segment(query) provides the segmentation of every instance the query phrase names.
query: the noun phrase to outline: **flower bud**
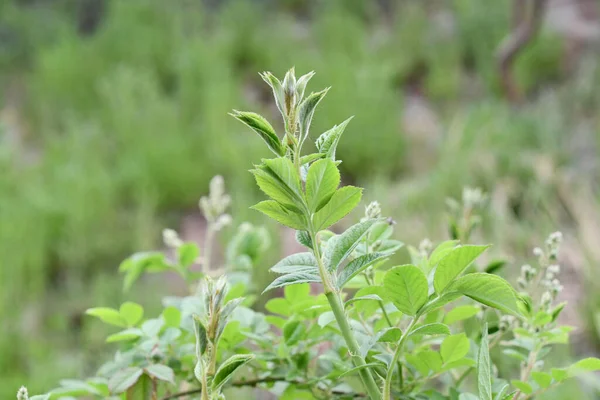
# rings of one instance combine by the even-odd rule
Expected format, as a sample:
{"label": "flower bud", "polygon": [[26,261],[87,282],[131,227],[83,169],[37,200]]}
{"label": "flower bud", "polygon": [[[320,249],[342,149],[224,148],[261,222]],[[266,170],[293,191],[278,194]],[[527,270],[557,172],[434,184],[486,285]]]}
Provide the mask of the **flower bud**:
{"label": "flower bud", "polygon": [[284,92],[284,97],[285,113],[289,116],[292,111],[296,106],[296,81],[294,67],[287,72],[285,76],[282,84]]}
{"label": "flower bud", "polygon": [[17,396],[17,400],[29,400],[28,391],[26,387],[22,386],[18,391]]}
{"label": "flower bud", "polygon": [[381,207],[378,201],[373,201],[366,207],[365,214],[366,218],[369,219],[376,219],[381,217]]}
{"label": "flower bud", "polygon": [[183,243],[178,234],[175,230],[171,229],[164,229],[162,233],[163,239],[164,244],[168,247],[172,248],[176,248],[180,247]]}

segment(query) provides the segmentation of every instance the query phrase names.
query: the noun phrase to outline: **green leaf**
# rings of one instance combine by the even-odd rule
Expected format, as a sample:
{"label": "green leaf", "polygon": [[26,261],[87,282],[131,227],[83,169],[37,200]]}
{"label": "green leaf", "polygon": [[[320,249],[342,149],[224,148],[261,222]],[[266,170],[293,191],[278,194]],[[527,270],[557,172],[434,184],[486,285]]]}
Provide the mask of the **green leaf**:
{"label": "green leaf", "polygon": [[192,242],[188,242],[181,245],[177,250],[179,262],[182,267],[187,268],[194,264],[194,263],[199,256],[200,252],[198,245]]}
{"label": "green leaf", "polygon": [[552,377],[550,374],[543,372],[537,371],[533,371],[531,374],[532,379],[542,388],[547,388],[551,385],[552,381]]}
{"label": "green leaf", "polygon": [[114,309],[105,307],[97,307],[86,310],[86,314],[99,318],[103,322],[112,325],[120,327],[126,327],[128,326],[127,322],[120,312]]}
{"label": "green leaf", "polygon": [[448,240],[440,244],[434,249],[429,257],[429,268],[431,269],[435,267],[439,262],[443,258],[460,242],[457,240]]}
{"label": "green leaf", "polygon": [[143,318],[144,310],[142,306],[136,303],[130,302],[126,302],[121,305],[119,312],[121,316],[126,322],[128,326],[134,326],[138,324]]}
{"label": "green leaf", "polygon": [[313,246],[312,241],[308,232],[306,231],[297,230],[296,233],[296,239],[298,243],[308,248],[313,249]]}
{"label": "green leaf", "polygon": [[445,338],[441,345],[440,350],[441,355],[444,363],[446,364],[455,361],[459,360],[466,356],[469,350],[470,346],[469,340],[464,333],[459,333],[461,334],[452,335]]}
{"label": "green leaf", "polygon": [[552,368],[551,370],[551,374],[553,379],[558,382],[561,382],[569,378],[569,373],[567,369],[561,368]]}
{"label": "green leaf", "polygon": [[264,293],[270,290],[277,288],[284,287],[290,285],[305,283],[320,283],[321,281],[320,276],[313,274],[305,272],[297,272],[280,276],[273,281],[263,292]]}
{"label": "green leaf", "polygon": [[319,211],[332,197],[340,183],[340,174],[334,162],[328,159],[322,159],[313,163],[309,169],[306,181],[306,196],[309,208],[313,212]]}
{"label": "green leaf", "polygon": [[337,190],[327,204],[319,211],[314,215],[313,219],[315,228],[317,231],[328,228],[336,223],[353,210],[360,202],[362,195],[362,190],[363,189],[351,186],[346,186]]}
{"label": "green leaf", "polygon": [[303,217],[289,211],[273,200],[265,200],[251,207],[253,209],[259,211],[283,225],[298,230],[302,230],[306,229],[306,223]]}
{"label": "green leaf", "polygon": [[285,342],[287,346],[293,346],[301,340],[305,334],[306,328],[302,322],[295,320],[291,320],[286,323],[283,328],[283,335]]}
{"label": "green leaf", "polygon": [[281,274],[296,273],[294,272],[303,273],[308,273],[316,275],[319,275],[317,262],[313,254],[308,252],[299,253],[293,254],[283,259],[270,269],[272,271]]}
{"label": "green leaf", "polygon": [[263,159],[262,162],[280,181],[296,195],[298,199],[302,199],[302,189],[299,175],[297,170],[290,159],[286,157],[280,157],[272,159]]}
{"label": "green leaf", "polygon": [[424,307],[422,311],[423,314],[426,314],[436,310],[456,300],[462,296],[460,293],[454,292],[448,292],[437,298],[427,303]]}
{"label": "green leaf", "polygon": [[136,367],[129,367],[124,369],[120,370],[109,379],[108,384],[109,389],[112,394],[117,394],[125,392],[129,388],[135,384],[143,373],[143,369]]}
{"label": "green leaf", "polygon": [[[296,185],[294,182],[291,188],[277,173],[267,166],[264,162],[270,160],[263,160],[263,164],[259,165],[250,171],[254,176],[257,184],[261,190],[268,196],[279,203],[291,212],[300,213],[303,208],[303,197],[299,190],[299,181]],[[289,167],[290,159],[281,158],[276,160],[287,160],[287,162],[273,163],[274,166],[280,169],[279,173],[285,176],[285,169]]]}
{"label": "green leaf", "polygon": [[300,134],[303,139],[307,137],[311,122],[316,108],[318,104],[327,93],[330,88],[328,88],[316,93],[312,93],[306,97],[299,106],[298,115],[299,118]]}
{"label": "green leaf", "polygon": [[477,382],[479,397],[480,400],[493,400],[492,396],[491,377],[491,368],[489,351],[488,332],[488,326],[485,324],[483,331],[477,358]]}
{"label": "green leaf", "polygon": [[170,306],[164,309],[162,313],[163,321],[164,319],[166,327],[172,327],[179,328],[181,321],[181,313],[176,307]]}
{"label": "green leaf", "polygon": [[153,400],[152,397],[153,393],[152,380],[148,375],[143,374],[137,381],[136,383],[127,390],[125,398],[127,400]]}
{"label": "green leaf", "polygon": [[336,238],[332,246],[328,245],[325,252],[326,268],[331,272],[336,271],[343,261],[347,259],[351,255],[355,248],[359,245],[361,240],[367,233],[370,228],[377,220],[371,219],[366,221],[360,222],[352,226],[338,236]]}
{"label": "green leaf", "polygon": [[446,314],[444,318],[444,322],[449,325],[460,321],[465,320],[474,316],[481,310],[478,306],[470,305],[463,305],[452,309]]}
{"label": "green leaf", "polygon": [[229,114],[246,125],[256,132],[264,141],[272,152],[279,156],[283,156],[285,153],[285,149],[276,133],[274,129],[266,119],[258,114],[251,112],[246,112],[234,110]]}
{"label": "green leaf", "polygon": [[337,282],[337,286],[340,290],[342,288],[351,280],[357,275],[376,262],[386,258],[386,255],[382,253],[370,253],[362,256],[358,257],[350,262],[343,268],[339,274]]}
{"label": "green leaf", "polygon": [[386,298],[389,298],[400,311],[408,315],[414,316],[427,301],[428,297],[428,286],[426,277],[420,269],[413,265],[405,265],[391,268],[384,277],[384,286]]}
{"label": "green leaf", "polygon": [[519,380],[512,380],[511,383],[513,386],[523,393],[527,395],[533,393],[533,389],[530,384],[527,383]]}
{"label": "green leaf", "polygon": [[434,287],[437,293],[442,293],[446,287],[456,279],[474,260],[486,250],[490,246],[463,245],[454,248],[439,261],[434,276]]}
{"label": "green leaf", "polygon": [[380,341],[391,342],[395,343],[399,341],[402,335],[402,331],[396,327],[388,327],[378,331],[372,336],[368,337],[366,341],[360,346],[359,354],[364,358],[375,344]]}
{"label": "green leaf", "polygon": [[410,333],[409,337],[413,336],[424,335],[450,335],[450,331],[448,327],[444,324],[440,323],[429,323],[431,324],[422,325],[416,328]]}
{"label": "green leaf", "polygon": [[480,303],[500,310],[511,314],[520,315],[517,296],[515,291],[509,283],[498,276],[484,273],[472,273],[464,276],[455,281],[448,291],[455,291],[467,296]]}
{"label": "green leaf", "polygon": [[130,328],[114,334],[108,336],[106,340],[107,343],[111,343],[123,341],[128,341],[140,338],[142,335],[142,331],[137,328]]}
{"label": "green leaf", "polygon": [[198,315],[194,314],[193,316],[195,339],[196,337],[196,347],[195,345],[196,353],[196,357],[199,361],[205,352],[208,344],[208,341],[206,329],[203,323]]}
{"label": "green leaf", "polygon": [[314,75],[314,71],[312,71],[304,75],[299,78],[298,79],[296,83],[296,88],[298,101],[302,100],[304,96],[305,89],[307,85],[310,80]]}
{"label": "green leaf", "polygon": [[221,390],[222,386],[231,378],[235,371],[253,359],[255,355],[245,354],[237,354],[232,356],[220,365],[216,373],[212,382],[212,387],[213,391],[217,392]]}
{"label": "green leaf", "polygon": [[346,127],[350,121],[354,117],[351,117],[346,120],[340,124],[335,126],[329,130],[320,135],[316,141],[316,145],[319,153],[325,154],[325,156],[333,161],[336,161],[336,149],[340,139]]}
{"label": "green leaf", "polygon": [[594,357],[590,357],[581,360],[575,363],[568,368],[568,372],[569,376],[574,376],[583,373],[592,372],[600,370],[600,359]]}
{"label": "green leaf", "polygon": [[310,295],[310,284],[298,284],[291,286],[286,286],[284,289],[284,298],[291,304],[297,304],[301,302],[306,300]]}
{"label": "green leaf", "polygon": [[345,306],[346,308],[355,302],[362,301],[370,300],[373,301],[382,301],[381,297],[375,294],[366,294],[368,295],[361,296],[357,296],[350,299],[345,302]]}
{"label": "green leaf", "polygon": [[284,91],[280,80],[276,77],[270,72],[264,72],[259,74],[264,81],[272,88],[276,104],[282,116],[286,115],[284,103]]}
{"label": "green leaf", "polygon": [[169,367],[165,365],[157,364],[153,364],[145,368],[146,373],[151,376],[159,380],[163,381],[168,382],[174,385],[175,383],[175,375],[173,370]]}

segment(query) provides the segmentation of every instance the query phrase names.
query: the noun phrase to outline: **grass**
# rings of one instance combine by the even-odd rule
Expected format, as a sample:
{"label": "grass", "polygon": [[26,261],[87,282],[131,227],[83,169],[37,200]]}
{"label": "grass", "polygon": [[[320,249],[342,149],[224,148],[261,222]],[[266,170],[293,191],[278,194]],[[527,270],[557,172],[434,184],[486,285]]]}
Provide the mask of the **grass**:
{"label": "grass", "polygon": [[[193,208],[214,174],[224,174],[235,200],[234,214],[245,219],[257,217],[246,210],[256,194],[249,174],[238,174],[264,155],[261,143],[225,114],[243,99],[265,103],[264,114],[276,115],[267,105],[269,94],[253,71],[271,70],[280,74],[291,64],[300,72],[315,69],[314,87],[332,84],[333,90],[313,121],[317,132],[342,121],[349,113],[357,113],[340,145],[344,174],[365,183],[367,200],[381,199],[406,231],[401,239],[408,241],[427,236],[439,240],[446,235],[434,222],[444,211],[444,198],[460,185],[480,185],[503,201],[484,221],[485,239],[522,253],[554,227],[572,226],[576,235],[581,234],[559,200],[557,179],[546,179],[540,164],[560,173],[576,167],[581,157],[569,148],[573,127],[584,120],[592,126],[584,137],[588,148],[598,145],[597,95],[588,89],[600,82],[596,58],[587,61],[584,77],[565,79],[560,68],[563,43],[546,32],[521,56],[515,69],[520,85],[532,94],[529,104],[517,111],[499,96],[492,53],[507,31],[509,10],[506,0],[483,5],[480,0],[454,0],[433,17],[417,2],[404,1],[384,20],[376,9],[361,2],[334,1],[310,6],[295,1],[255,3],[232,1],[213,9],[183,2],[167,7],[163,1],[110,2],[96,33],[85,36],[76,32],[72,7],[60,1],[44,6],[19,6],[10,1],[1,6],[0,26],[10,33],[9,43],[0,54],[1,83],[4,88],[18,86],[19,139],[0,140],[0,191],[0,252],[3,256],[0,270],[1,320],[19,315],[18,322],[3,326],[0,342],[0,372],[6,379],[0,395],[7,398],[26,379],[32,391],[42,390],[61,377],[76,375],[97,363],[68,352],[72,340],[100,345],[87,320],[79,321],[79,313],[91,304],[117,305],[116,265],[134,249],[157,247],[161,227],[177,225],[178,217]],[[427,146],[408,132],[402,122],[407,88],[417,88],[439,117],[440,131]],[[57,312],[65,303],[82,326],[74,330],[70,317]],[[587,300],[592,315],[600,301],[591,294]],[[581,181],[597,184],[597,175],[578,176]],[[64,355],[64,368],[50,368]],[[448,15],[453,16],[454,25],[443,24]],[[14,102],[7,91],[3,102]],[[427,160],[419,167],[414,159]]]}

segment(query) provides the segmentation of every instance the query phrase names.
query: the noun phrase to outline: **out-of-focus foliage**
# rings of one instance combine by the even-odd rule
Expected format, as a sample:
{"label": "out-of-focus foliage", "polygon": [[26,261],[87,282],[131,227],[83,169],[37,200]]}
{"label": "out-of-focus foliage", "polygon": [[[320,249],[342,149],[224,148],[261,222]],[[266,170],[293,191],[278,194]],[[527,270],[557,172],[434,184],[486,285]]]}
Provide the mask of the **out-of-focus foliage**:
{"label": "out-of-focus foliage", "polygon": [[[587,172],[596,191],[597,166],[588,167],[588,151],[596,152],[599,100],[593,89],[600,80],[595,58],[585,65],[585,73],[566,79],[561,68],[564,43],[547,30],[521,54],[515,66],[518,83],[532,95],[529,103],[517,110],[499,97],[493,53],[509,29],[510,1],[457,0],[446,2],[397,1],[387,10],[374,2],[337,0],[316,2],[287,1],[137,1],[9,0],[0,3],[0,80],[2,112],[0,123],[0,319],[17,321],[0,327],[1,397],[13,396],[24,376],[37,376],[31,391],[48,387],[60,377],[83,375],[99,363],[77,352],[71,343],[85,340],[88,355],[99,349],[105,334],[82,321],[81,312],[93,304],[121,305],[120,284],[114,277],[115,265],[134,249],[156,249],[159,227],[177,223],[215,173],[226,175],[233,191],[235,214],[241,215],[256,194],[248,168],[268,152],[237,123],[224,115],[232,108],[253,104],[253,109],[270,116],[277,114],[263,85],[256,85],[256,71],[271,70],[280,74],[293,64],[299,72],[318,71],[312,82],[317,86],[335,86],[313,123],[313,132],[322,132],[355,113],[339,147],[341,169],[348,180],[368,182],[365,196],[372,200],[376,194],[392,206],[400,223],[408,223],[415,240],[442,229],[437,222],[444,211],[438,201],[464,185],[480,185],[506,200],[508,214],[482,225],[491,242],[511,246],[524,253],[533,243],[532,232],[541,235],[566,218],[555,181],[540,179],[540,163],[553,172],[561,168]],[[415,96],[426,98],[439,120],[433,135],[412,132],[406,123],[408,103]],[[592,125],[592,134],[576,149],[570,147],[572,132],[581,125]],[[147,290],[134,289],[133,300],[158,308],[146,297]],[[595,316],[599,300],[590,296],[590,315]],[[566,80],[555,90],[543,90],[558,78]]]}

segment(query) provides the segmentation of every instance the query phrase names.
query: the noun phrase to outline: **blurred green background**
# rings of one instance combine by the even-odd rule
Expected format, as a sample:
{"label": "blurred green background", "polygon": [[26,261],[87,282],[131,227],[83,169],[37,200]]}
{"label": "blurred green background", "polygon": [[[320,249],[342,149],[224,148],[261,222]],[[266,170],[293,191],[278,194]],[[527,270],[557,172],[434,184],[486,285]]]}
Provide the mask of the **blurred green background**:
{"label": "blurred green background", "polygon": [[[170,0],[0,0],[0,378],[0,398],[12,398],[19,385],[27,383],[31,392],[44,392],[62,378],[86,376],[106,357],[105,333],[81,315],[86,308],[97,305],[117,306],[126,296],[149,306],[160,306],[160,294],[178,289],[152,280],[124,296],[116,266],[133,251],[160,248],[160,229],[169,226],[192,238],[203,227],[195,206],[214,174],[223,174],[234,201],[233,217],[264,223],[264,219],[247,209],[259,195],[247,171],[255,160],[268,155],[261,141],[226,114],[231,108],[256,111],[276,120],[270,91],[256,73],[267,69],[280,77],[292,65],[299,74],[316,70],[309,91],[333,86],[316,115],[312,131],[317,134],[355,114],[338,149],[346,181],[366,186],[365,201],[379,200],[398,223],[398,238],[414,245],[422,239],[445,240],[445,197],[458,197],[465,185],[483,187],[492,199],[477,241],[495,243],[493,254],[509,258],[508,276],[514,275],[549,231],[561,229],[566,238],[562,259],[568,323],[579,326],[567,355],[598,355],[600,351],[600,278],[596,272],[600,258],[600,147],[600,6],[596,0],[550,0],[541,30],[519,55],[514,64],[515,80],[524,97],[519,103],[509,102],[501,91],[495,53],[511,28],[511,0],[280,0],[228,1]],[[582,398],[598,398],[598,383],[574,384],[552,398],[575,392]],[[284,234],[271,250],[272,259],[290,250]]]}

